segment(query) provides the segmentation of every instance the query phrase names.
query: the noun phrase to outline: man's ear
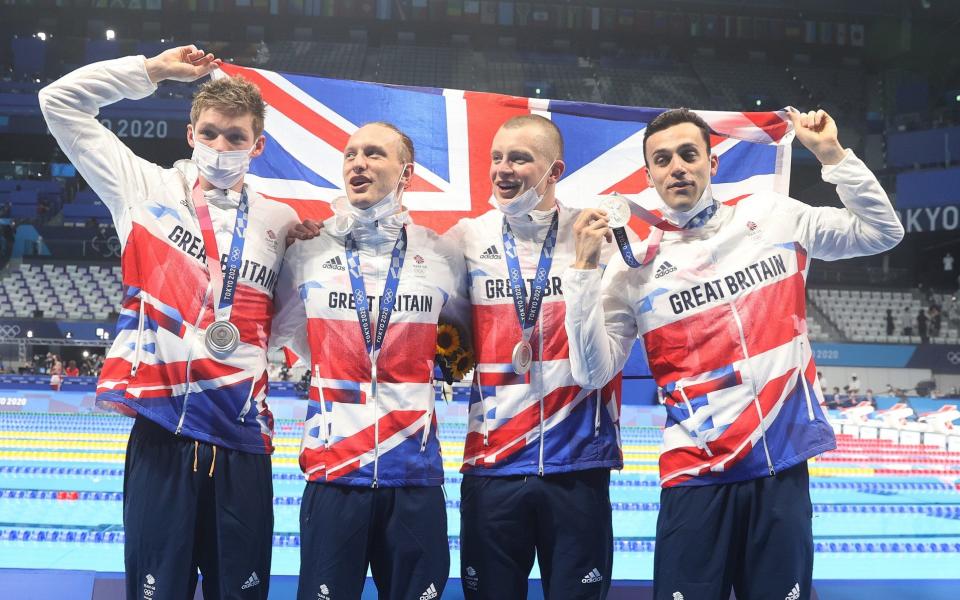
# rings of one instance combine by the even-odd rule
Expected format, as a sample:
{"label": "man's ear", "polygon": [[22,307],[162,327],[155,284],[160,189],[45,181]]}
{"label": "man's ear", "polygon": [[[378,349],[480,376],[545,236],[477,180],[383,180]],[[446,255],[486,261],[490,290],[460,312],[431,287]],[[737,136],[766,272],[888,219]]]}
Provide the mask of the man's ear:
{"label": "man's ear", "polygon": [[265,136],[262,133],[257,139],[254,145],[254,147],[250,154],[251,158],[255,158],[259,156],[264,152],[265,148],[266,140]]}
{"label": "man's ear", "polygon": [[557,159],[551,167],[550,174],[548,177],[548,183],[554,184],[557,183],[562,176],[565,171],[565,164],[563,160]]}
{"label": "man's ear", "polygon": [[403,172],[401,176],[402,185],[403,189],[407,189],[411,185],[414,171],[414,163],[405,163],[403,168]]}
{"label": "man's ear", "polygon": [[719,157],[715,154],[711,153],[710,157],[710,161],[711,167],[710,172],[711,178],[717,175],[719,164]]}
{"label": "man's ear", "polygon": [[196,147],[195,146],[194,129],[192,123],[188,123],[186,127],[186,137],[188,145],[192,148]]}

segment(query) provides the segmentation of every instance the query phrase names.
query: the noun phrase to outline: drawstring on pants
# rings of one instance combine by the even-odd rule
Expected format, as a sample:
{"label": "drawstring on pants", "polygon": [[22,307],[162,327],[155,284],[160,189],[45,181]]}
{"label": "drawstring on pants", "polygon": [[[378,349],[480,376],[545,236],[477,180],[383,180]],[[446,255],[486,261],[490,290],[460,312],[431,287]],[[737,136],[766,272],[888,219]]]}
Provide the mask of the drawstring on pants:
{"label": "drawstring on pants", "polygon": [[[208,472],[208,477],[212,478],[214,474],[216,457],[217,452],[217,448],[214,444],[212,447],[212,458],[210,468]],[[196,439],[194,442],[194,451],[193,472],[198,472],[198,455],[199,443]]]}

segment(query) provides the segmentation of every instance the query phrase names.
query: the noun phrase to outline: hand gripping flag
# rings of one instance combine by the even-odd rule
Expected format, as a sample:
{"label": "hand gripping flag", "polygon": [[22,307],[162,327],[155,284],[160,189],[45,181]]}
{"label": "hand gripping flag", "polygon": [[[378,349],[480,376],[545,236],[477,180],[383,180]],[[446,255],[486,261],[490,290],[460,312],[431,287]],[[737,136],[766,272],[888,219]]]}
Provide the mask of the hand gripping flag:
{"label": "hand gripping flag", "polygon": [[[443,232],[462,218],[478,216],[490,209],[491,184],[489,174],[491,141],[501,123],[513,116],[534,113],[553,120],[564,135],[566,172],[558,184],[557,197],[568,206],[596,206],[597,196],[618,192],[657,214],[661,202],[645,177],[642,141],[646,124],[666,109],[614,106],[593,103],[539,99],[449,89],[415,88],[274,72],[225,64],[214,76],[240,76],[258,85],[268,106],[265,129],[266,151],[252,162],[248,179],[262,195],[293,205],[302,218],[320,219],[330,215],[329,201],[344,194],[342,172],[343,151],[350,135],[366,122],[389,121],[411,136],[416,148],[415,176],[403,199],[417,222]],[[697,110],[714,131],[711,150],[720,157],[719,173],[712,179],[715,198],[723,202],[764,189],[787,193],[793,130],[784,112],[722,112]],[[646,236],[648,225],[635,216],[629,226],[642,238]]]}

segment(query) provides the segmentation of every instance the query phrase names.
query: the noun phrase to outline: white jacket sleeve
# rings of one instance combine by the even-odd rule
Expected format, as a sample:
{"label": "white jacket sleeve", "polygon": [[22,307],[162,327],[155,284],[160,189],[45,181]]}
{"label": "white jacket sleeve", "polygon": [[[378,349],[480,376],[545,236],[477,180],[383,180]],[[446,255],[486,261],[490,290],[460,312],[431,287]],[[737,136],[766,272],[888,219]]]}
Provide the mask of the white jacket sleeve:
{"label": "white jacket sleeve", "polygon": [[49,130],[65,154],[92,188],[108,207],[119,229],[128,205],[148,196],[147,172],[162,170],[159,166],[138,157],[112,132],[96,119],[100,108],[123,99],[140,99],[153,93],[157,87],[147,76],[144,56],[132,56],[90,64],[74,71],[43,88],[39,93],[39,104]]}
{"label": "white jacket sleeve", "polygon": [[826,260],[834,260],[880,253],[896,246],[904,237],[904,230],[887,195],[874,175],[859,158],[848,149],[843,160],[839,164],[823,167],[822,174],[824,181],[835,184],[844,208],[822,207],[812,207],[791,199],[783,198],[784,210],[795,211],[799,228],[799,240],[811,257]]}
{"label": "white jacket sleeve", "polygon": [[307,317],[303,300],[301,298],[296,273],[298,269],[297,260],[300,253],[296,251],[295,246],[304,242],[295,242],[293,246],[287,250],[274,295],[274,314],[271,327],[270,347],[288,347],[309,367],[311,360],[307,331]]}
{"label": "white jacket sleeve", "polygon": [[638,329],[635,315],[629,297],[629,283],[625,280],[630,268],[618,257],[614,257],[602,276],[599,269],[580,270],[571,267],[564,272],[562,285],[566,304],[565,326],[568,339],[571,366],[574,379],[580,386],[589,389],[598,389],[605,385],[623,368],[636,341]]}

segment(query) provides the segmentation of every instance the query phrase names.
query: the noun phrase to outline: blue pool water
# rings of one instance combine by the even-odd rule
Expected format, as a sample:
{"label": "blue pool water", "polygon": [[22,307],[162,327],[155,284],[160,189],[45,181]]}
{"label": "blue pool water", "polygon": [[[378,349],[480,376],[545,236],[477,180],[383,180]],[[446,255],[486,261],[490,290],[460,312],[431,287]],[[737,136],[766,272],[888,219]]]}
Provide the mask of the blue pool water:
{"label": "blue pool water", "polygon": [[[122,573],[122,504],[123,454],[131,420],[113,415],[0,412],[0,568],[90,570],[111,573]],[[811,495],[815,506],[814,530],[817,553],[814,576],[816,580],[883,579],[954,579],[960,576],[960,494],[957,477],[912,477],[908,468],[899,475],[877,475],[881,463],[811,462]],[[660,428],[643,424],[644,417],[634,415],[623,429],[626,468],[613,475],[611,485],[615,538],[614,580],[649,580],[652,575],[653,543],[659,498],[656,476],[656,455]],[[275,523],[273,575],[296,575],[299,565],[298,504],[304,485],[296,461],[300,433],[295,419],[278,421],[277,452],[274,457]],[[449,413],[441,428],[447,480],[445,485],[453,577],[457,576],[459,557],[459,477],[457,470],[465,427],[457,416]]]}

